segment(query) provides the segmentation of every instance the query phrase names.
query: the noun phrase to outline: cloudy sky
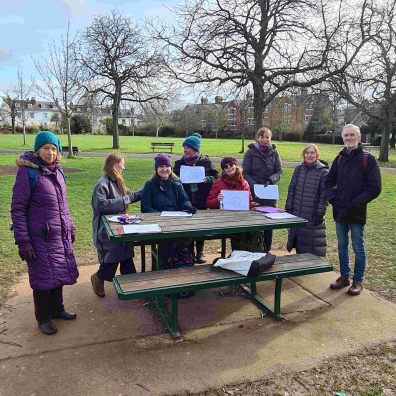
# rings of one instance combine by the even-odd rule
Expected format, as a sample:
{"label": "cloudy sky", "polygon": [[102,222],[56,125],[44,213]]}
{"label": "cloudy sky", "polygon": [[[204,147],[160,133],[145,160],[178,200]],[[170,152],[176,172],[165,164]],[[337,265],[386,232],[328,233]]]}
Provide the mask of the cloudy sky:
{"label": "cloudy sky", "polygon": [[35,76],[35,68],[31,57],[38,58],[45,56],[48,41],[59,37],[65,31],[68,19],[70,21],[72,30],[76,31],[89,25],[95,15],[105,14],[114,9],[121,10],[123,14],[129,16],[138,21],[146,17],[157,16],[170,19],[171,15],[166,7],[179,3],[183,0],[0,0],[0,93],[17,82],[16,81],[18,66],[22,70],[26,81],[30,80],[31,76]]}

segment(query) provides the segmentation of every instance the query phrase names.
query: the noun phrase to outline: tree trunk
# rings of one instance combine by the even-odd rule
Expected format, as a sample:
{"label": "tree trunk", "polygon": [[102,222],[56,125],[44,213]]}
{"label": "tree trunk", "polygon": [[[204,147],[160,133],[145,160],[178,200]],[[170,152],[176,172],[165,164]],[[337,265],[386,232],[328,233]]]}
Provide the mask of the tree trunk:
{"label": "tree trunk", "polygon": [[262,116],[265,109],[264,102],[264,92],[262,84],[259,84],[259,81],[253,81],[253,90],[254,96],[253,100],[254,114],[254,119],[255,127],[256,131],[262,127],[263,123],[263,118]]}
{"label": "tree trunk", "polygon": [[159,128],[157,125],[156,130],[156,138],[158,138],[159,132]]}
{"label": "tree trunk", "polygon": [[69,149],[68,158],[72,158],[73,156],[72,143],[71,126],[71,121],[70,123],[71,116],[68,116],[67,119],[67,123],[68,129],[67,127],[68,143]]}
{"label": "tree trunk", "polygon": [[15,116],[11,116],[12,130],[12,134],[15,134],[16,132],[16,127]]}
{"label": "tree trunk", "polygon": [[113,136],[113,149],[118,149],[120,148],[119,141],[118,122],[119,106],[120,99],[119,101],[119,95],[116,94],[113,100],[112,112],[112,116]]}
{"label": "tree trunk", "polygon": [[385,111],[384,122],[382,128],[381,146],[380,147],[379,161],[384,162],[388,162],[389,148],[389,143],[390,133],[392,125],[392,118],[391,113],[388,108]]}
{"label": "tree trunk", "polygon": [[26,143],[26,126],[24,122],[23,124],[23,144],[25,147]]}

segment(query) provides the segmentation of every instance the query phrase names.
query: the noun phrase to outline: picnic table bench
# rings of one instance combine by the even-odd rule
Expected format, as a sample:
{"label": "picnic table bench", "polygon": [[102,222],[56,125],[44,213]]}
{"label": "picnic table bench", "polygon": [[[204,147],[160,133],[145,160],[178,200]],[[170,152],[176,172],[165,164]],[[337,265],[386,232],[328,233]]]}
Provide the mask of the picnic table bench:
{"label": "picnic table bench", "polygon": [[151,142],[151,147],[149,147],[153,150],[153,154],[155,150],[159,149],[159,151],[168,150],[171,152],[169,153],[173,153],[173,151],[174,143],[170,142]]}
{"label": "picnic table bench", "polygon": [[[79,151],[79,148],[76,146],[72,146],[72,151],[73,155],[78,155]],[[62,146],[62,153],[66,152],[70,152],[70,150],[69,146]]]}
{"label": "picnic table bench", "polygon": [[[331,263],[320,257],[310,254],[297,254],[277,257],[274,265],[259,276],[250,278],[231,271],[220,269],[207,265],[149,272],[116,276],[112,281],[117,295],[120,300],[132,300],[150,296],[158,310],[167,329],[175,340],[181,338],[178,322],[178,301],[177,292],[192,291],[235,285],[241,285],[254,302],[266,313],[270,314],[276,319],[283,319],[280,312],[281,300],[282,280],[285,278],[332,271],[333,267]],[[274,309],[270,307],[266,301],[257,294],[256,282],[275,280]],[[170,297],[170,313],[165,306],[165,295]]]}

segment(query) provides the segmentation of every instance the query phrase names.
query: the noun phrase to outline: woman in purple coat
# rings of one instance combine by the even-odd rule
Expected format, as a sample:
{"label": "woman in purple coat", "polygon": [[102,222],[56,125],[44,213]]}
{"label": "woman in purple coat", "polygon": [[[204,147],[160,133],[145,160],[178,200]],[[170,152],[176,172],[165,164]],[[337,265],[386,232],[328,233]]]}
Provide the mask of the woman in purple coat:
{"label": "woman in purple coat", "polygon": [[36,317],[40,330],[47,335],[55,334],[58,330],[51,319],[72,320],[76,318],[76,314],[65,310],[63,303],[63,285],[71,285],[75,283],[79,275],[72,247],[75,237],[75,229],[67,204],[66,189],[64,176],[59,166],[62,148],[59,140],[54,133],[47,131],[42,131],[35,137],[34,152],[30,151],[26,152],[17,160],[18,170],[14,187],[11,206],[11,214],[14,230],[14,236],[21,259],[27,261],[30,285],[33,290],[33,297]]}

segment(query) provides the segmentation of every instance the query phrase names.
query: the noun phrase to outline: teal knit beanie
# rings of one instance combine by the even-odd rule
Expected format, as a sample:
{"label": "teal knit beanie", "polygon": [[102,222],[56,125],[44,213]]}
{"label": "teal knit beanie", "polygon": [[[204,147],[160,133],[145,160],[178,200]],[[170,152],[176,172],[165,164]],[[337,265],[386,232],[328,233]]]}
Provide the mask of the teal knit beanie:
{"label": "teal knit beanie", "polygon": [[52,144],[56,146],[59,152],[63,151],[62,150],[61,142],[60,141],[54,133],[50,131],[40,131],[36,136],[34,146],[34,151],[36,151],[42,146],[46,144]]}
{"label": "teal knit beanie", "polygon": [[190,136],[185,139],[182,145],[190,148],[197,152],[201,151],[200,150],[201,142],[201,135],[198,133],[194,133],[194,134]]}

